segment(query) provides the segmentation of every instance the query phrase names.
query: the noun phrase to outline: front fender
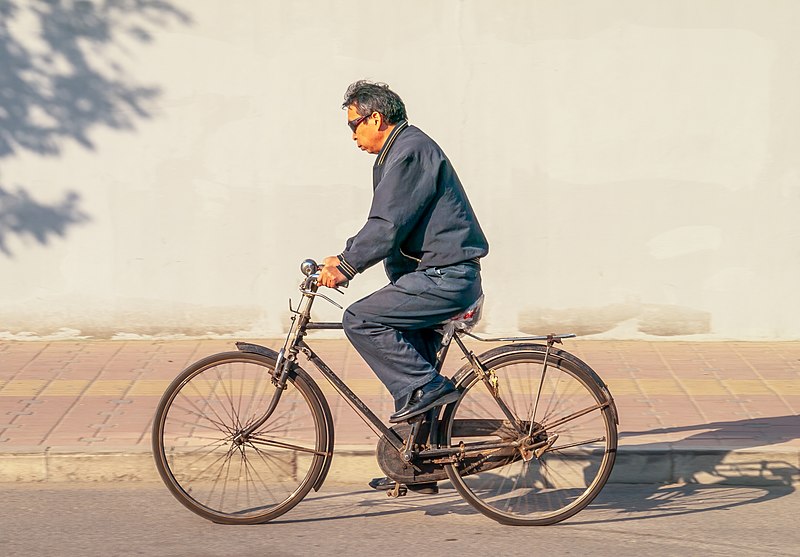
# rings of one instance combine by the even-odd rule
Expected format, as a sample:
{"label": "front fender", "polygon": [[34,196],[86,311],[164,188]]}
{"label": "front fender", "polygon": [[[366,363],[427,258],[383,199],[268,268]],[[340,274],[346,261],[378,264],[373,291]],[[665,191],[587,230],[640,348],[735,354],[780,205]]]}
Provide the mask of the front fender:
{"label": "front fender", "polygon": [[271,359],[277,361],[278,356],[278,352],[266,347],[259,345],[240,341],[235,343],[237,348],[242,352],[259,354],[266,357]]}

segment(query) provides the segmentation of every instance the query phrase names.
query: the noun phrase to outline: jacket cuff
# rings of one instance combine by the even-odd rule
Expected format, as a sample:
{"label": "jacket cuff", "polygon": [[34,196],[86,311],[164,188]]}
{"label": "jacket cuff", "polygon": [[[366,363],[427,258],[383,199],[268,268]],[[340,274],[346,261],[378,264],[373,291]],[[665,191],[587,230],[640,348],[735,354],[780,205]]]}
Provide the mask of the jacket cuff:
{"label": "jacket cuff", "polygon": [[358,272],[356,269],[345,260],[342,254],[337,256],[340,262],[340,263],[337,267],[347,278],[348,280],[352,280]]}

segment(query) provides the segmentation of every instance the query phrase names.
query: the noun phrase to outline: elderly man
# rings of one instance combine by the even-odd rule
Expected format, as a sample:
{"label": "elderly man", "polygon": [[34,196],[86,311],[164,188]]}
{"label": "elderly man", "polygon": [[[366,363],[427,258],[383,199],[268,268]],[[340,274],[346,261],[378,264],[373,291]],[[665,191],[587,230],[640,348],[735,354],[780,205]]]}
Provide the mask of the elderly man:
{"label": "elderly man", "polygon": [[[459,398],[454,383],[440,375],[434,366],[441,339],[431,328],[471,305],[481,296],[480,259],[488,253],[488,244],[454,168],[440,147],[418,128],[409,124],[403,100],[385,84],[359,81],[347,88],[343,105],[354,140],[359,148],[377,157],[373,167],[373,200],[366,222],[359,232],[348,240],[342,254],[325,258],[318,282],[325,286],[334,287],[381,261],[391,283],[346,308],[343,318],[344,330],[350,341],[394,397],[396,411],[389,419],[394,423],[404,421]],[[391,487],[391,480],[378,479],[369,484],[378,489]]]}

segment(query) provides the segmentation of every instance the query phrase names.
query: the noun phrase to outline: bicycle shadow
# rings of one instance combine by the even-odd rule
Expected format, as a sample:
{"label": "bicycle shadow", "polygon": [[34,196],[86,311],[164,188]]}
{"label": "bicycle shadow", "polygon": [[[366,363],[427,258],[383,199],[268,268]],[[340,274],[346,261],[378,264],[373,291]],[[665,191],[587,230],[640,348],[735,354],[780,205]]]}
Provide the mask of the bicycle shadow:
{"label": "bicycle shadow", "polygon": [[[682,439],[637,445],[623,445],[609,483],[586,510],[564,524],[594,524],[670,517],[722,510],[763,502],[793,494],[800,479],[797,465],[780,457],[781,452],[771,459],[760,458],[758,453],[748,453],[747,449],[781,443],[800,438],[800,415],[719,422],[621,433],[621,439],[689,432],[698,432]],[[451,514],[474,515],[479,513],[462,499],[449,482],[440,482],[441,492],[438,496],[412,495],[397,499],[389,499],[382,493],[367,490],[327,495],[315,495],[314,499],[326,499],[335,503],[318,516],[278,520],[273,522],[295,523],[397,515],[418,512],[431,516]],[[639,479],[643,468],[669,468],[670,474],[648,483],[626,483],[626,474],[635,473]],[[335,502],[339,498],[351,498],[363,493],[363,499],[354,504],[350,500],[337,508]],[[727,440],[734,448],[714,448],[711,441]],[[591,476],[591,470],[584,470],[585,475]],[[692,449],[683,452],[680,447]],[[498,474],[495,480],[503,481]]]}
{"label": "bicycle shadow", "polygon": [[[661,481],[669,483],[711,483],[736,485],[791,486],[800,483],[800,471],[796,462],[797,448],[765,450],[759,449],[800,439],[800,414],[787,416],[716,422],[654,429],[650,430],[621,432],[618,462],[611,480],[625,482],[625,472],[642,472],[632,467],[670,466]],[[635,437],[672,435],[687,432],[698,432],[678,440],[650,442],[639,445],[627,444],[627,440]]]}
{"label": "bicycle shadow", "polygon": [[[762,452],[753,452],[754,448],[784,443],[800,438],[800,415],[789,415],[777,417],[717,422],[620,433],[622,443],[609,484],[626,484],[626,474],[637,475],[645,468],[670,468],[660,484],[628,485],[639,493],[638,498],[621,497],[623,490],[605,488],[590,507],[609,510],[619,515],[600,520],[575,521],[579,524],[614,522],[683,515],[726,509],[763,502],[792,494],[800,480],[800,471],[796,463],[787,459],[793,454],[776,451],[767,459]],[[641,436],[668,435],[686,432],[698,432],[680,440],[632,445],[625,444],[624,440]]]}
{"label": "bicycle shadow", "polygon": [[601,518],[581,518],[587,515],[581,514],[569,522],[578,525],[601,524],[665,518],[724,510],[765,502],[792,494],[796,490],[790,486],[754,486],[715,484],[654,485],[647,484],[609,484],[586,509],[600,513]]}
{"label": "bicycle shadow", "polygon": [[[690,484],[672,486],[642,484],[608,484],[593,502],[576,516],[560,523],[566,525],[579,525],[602,524],[664,518],[723,510],[764,502],[791,494],[795,490],[790,486],[775,487]],[[441,482],[439,495],[410,495],[396,499],[388,499],[384,493],[367,490],[328,494],[317,494],[309,497],[309,501],[325,501],[324,509],[309,512],[302,518],[302,503],[292,514],[270,522],[270,524],[294,524],[409,515],[422,512],[425,516],[455,515],[459,516],[478,515],[478,511],[465,502],[449,482]],[[354,503],[353,497],[362,497]]]}
{"label": "bicycle shadow", "polygon": [[[271,521],[270,524],[286,524],[324,522],[328,521],[393,516],[422,512],[427,516],[439,516],[451,514],[460,515],[478,515],[479,513],[465,501],[461,497],[448,481],[440,482],[440,493],[436,495],[410,494],[394,499],[387,497],[386,492],[370,490],[357,490],[344,493],[318,494],[307,497],[311,501],[328,501],[323,512],[302,518],[281,518]],[[354,504],[351,498],[363,495],[363,498]],[[345,500],[337,505],[337,500]]]}

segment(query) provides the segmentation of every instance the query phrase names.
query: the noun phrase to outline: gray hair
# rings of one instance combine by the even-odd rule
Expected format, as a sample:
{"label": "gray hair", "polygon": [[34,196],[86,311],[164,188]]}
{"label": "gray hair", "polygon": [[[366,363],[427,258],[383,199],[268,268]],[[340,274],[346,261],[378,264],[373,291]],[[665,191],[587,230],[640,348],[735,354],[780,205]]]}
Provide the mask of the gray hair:
{"label": "gray hair", "polygon": [[384,83],[370,82],[366,80],[360,80],[351,84],[346,91],[342,108],[346,109],[352,105],[361,116],[367,116],[375,112],[381,113],[388,124],[395,124],[407,118],[405,106],[401,98]]}

